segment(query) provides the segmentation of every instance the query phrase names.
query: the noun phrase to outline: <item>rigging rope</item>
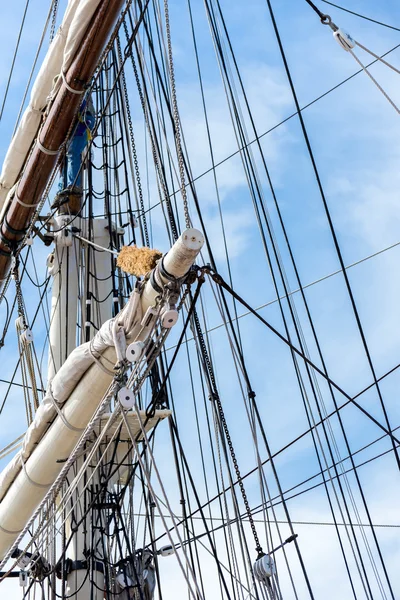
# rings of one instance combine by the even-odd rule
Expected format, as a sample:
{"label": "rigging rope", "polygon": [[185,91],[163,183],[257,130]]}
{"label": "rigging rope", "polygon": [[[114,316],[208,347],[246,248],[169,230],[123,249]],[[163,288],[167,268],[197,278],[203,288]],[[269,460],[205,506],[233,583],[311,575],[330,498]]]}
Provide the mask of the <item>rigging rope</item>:
{"label": "rigging rope", "polygon": [[8,95],[10,85],[19,48],[21,38],[24,27],[27,11],[29,6],[30,0],[26,0],[24,11],[20,28],[13,57],[9,75],[7,82],[5,91],[0,111],[0,122],[3,115],[4,109]]}
{"label": "rigging rope", "polygon": [[180,121],[177,102],[172,47],[170,26],[169,15],[168,0],[164,0],[165,23],[167,40],[169,68],[168,67],[171,92],[172,107],[173,113],[176,147],[177,151],[179,168],[181,183],[181,191],[183,202],[184,213],[186,228],[191,229],[191,223],[189,214],[187,194],[185,180],[185,174],[184,165],[181,142]]}
{"label": "rigging rope", "polygon": [[[382,26],[396,31],[400,31],[400,28],[390,25],[386,23],[382,22],[376,20],[348,9],[333,3],[327,0],[320,0],[323,2],[338,9],[353,15],[371,22]],[[310,4],[309,0],[305,0]]]}

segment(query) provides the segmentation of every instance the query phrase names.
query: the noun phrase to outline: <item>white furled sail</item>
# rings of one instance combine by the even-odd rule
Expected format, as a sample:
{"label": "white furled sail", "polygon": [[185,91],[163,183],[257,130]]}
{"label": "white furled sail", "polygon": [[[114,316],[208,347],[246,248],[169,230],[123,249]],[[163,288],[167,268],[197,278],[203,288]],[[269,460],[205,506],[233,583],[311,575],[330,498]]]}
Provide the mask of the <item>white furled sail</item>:
{"label": "white furled sail", "polygon": [[[96,410],[113,379],[113,372],[109,370],[117,362],[124,351],[118,333],[124,332],[122,344],[126,348],[125,340],[130,342],[145,341],[154,328],[156,322],[163,313],[152,308],[159,293],[150,278],[140,292],[136,288],[122,311],[103,325],[92,341],[82,345],[74,350],[50,383],[48,391],[25,437],[23,447],[0,476],[0,559],[7,552],[62,469],[63,461],[71,453]],[[157,282],[156,287],[168,285],[170,278],[180,279],[187,273],[201,249],[204,239],[201,233],[194,229],[189,229],[181,236],[159,264],[153,272]]]}
{"label": "white furled sail", "polygon": [[32,88],[29,104],[22,117],[5,157],[0,178],[0,210],[4,207],[8,194],[16,182],[23,166],[33,141],[36,137],[43,115],[49,102],[58,89],[56,78],[66,71],[70,65],[75,54],[80,45],[88,25],[101,0],[70,0],[67,7],[64,18],[49,48]]}

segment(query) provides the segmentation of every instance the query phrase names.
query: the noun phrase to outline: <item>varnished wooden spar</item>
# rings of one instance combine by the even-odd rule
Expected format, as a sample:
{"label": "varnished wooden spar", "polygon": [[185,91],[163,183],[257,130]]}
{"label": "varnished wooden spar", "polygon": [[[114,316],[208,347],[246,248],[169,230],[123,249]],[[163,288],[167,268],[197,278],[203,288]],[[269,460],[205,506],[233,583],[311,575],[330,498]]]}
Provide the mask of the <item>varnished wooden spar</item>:
{"label": "varnished wooden spar", "polygon": [[[41,199],[56,163],[59,150],[65,140],[82,98],[82,95],[71,92],[63,80],[60,88],[39,135],[39,143],[46,149],[56,154],[49,154],[42,151],[36,141],[32,152],[25,166],[14,197],[0,227],[0,290],[10,268],[12,256],[10,248],[17,247],[31,221],[36,205]],[[83,91],[85,86],[90,80],[97,65],[102,51],[119,14],[124,0],[103,0],[99,6],[86,32],[82,44],[65,76],[68,86],[78,91]],[[25,204],[22,205],[17,201],[15,195]]]}

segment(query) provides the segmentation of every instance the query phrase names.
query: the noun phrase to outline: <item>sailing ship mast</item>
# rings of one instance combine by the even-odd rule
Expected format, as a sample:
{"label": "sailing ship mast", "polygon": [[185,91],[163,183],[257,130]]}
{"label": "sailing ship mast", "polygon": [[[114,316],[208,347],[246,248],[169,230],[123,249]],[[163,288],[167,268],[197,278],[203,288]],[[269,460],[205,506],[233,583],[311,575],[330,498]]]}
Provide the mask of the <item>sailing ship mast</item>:
{"label": "sailing ship mast", "polygon": [[119,15],[123,0],[105,0],[100,2],[83,36],[82,44],[73,58],[67,72],[61,74],[57,93],[50,106],[32,150],[23,169],[11,199],[6,204],[6,208],[3,212],[0,241],[0,278],[3,283],[11,267],[12,254],[23,239],[56,165],[58,157],[76,117],[83,93],[94,72],[113,26]]}
{"label": "sailing ship mast", "polygon": [[[1,176],[0,198],[4,201],[0,232],[0,278],[5,288],[11,265],[18,297],[18,328],[23,365],[29,367],[31,388],[35,386],[31,335],[22,298],[19,264],[29,232],[55,247],[48,261],[53,285],[49,329],[49,384],[25,437],[23,447],[0,476],[0,555],[4,579],[17,563],[25,597],[37,586],[51,598],[142,600],[166,597],[163,557],[174,555],[176,571],[171,567],[170,580],[178,572],[184,591],[172,590],[173,597],[243,599],[315,598],[306,545],[295,527],[277,465],[282,450],[273,451],[265,426],[270,420],[255,392],[253,367],[246,358],[237,309],[240,304],[287,349],[295,373],[313,446],[341,557],[342,577],[354,598],[395,598],[393,585],[357,471],[337,395],[359,411],[391,444],[396,459],[398,440],[386,413],[378,382],[374,384],[384,413],[374,417],[328,373],[282,215],[219,0],[204,2],[238,146],[282,322],[282,331],[275,327],[243,298],[260,287],[260,270],[249,267],[240,279],[247,285],[234,287],[220,201],[191,2],[188,6],[228,268],[228,277],[219,276],[211,240],[204,223],[203,201],[197,195],[179,115],[174,72],[168,2],[164,2],[164,16],[159,3],[70,0],[69,7],[93,10],[75,54],[56,84],[36,138],[17,177]],[[38,227],[36,222],[56,168],[62,165],[61,150],[69,144],[82,103],[92,93],[96,110],[98,136],[83,157],[86,169],[85,197],[69,197]],[[156,190],[165,231],[155,225],[167,251],[164,256],[150,249],[152,234],[144,201],[135,136],[137,130],[129,85],[135,84],[145,127],[146,162],[149,154],[154,162],[154,182],[147,173],[147,188]],[[256,147],[272,193],[276,221],[293,268],[317,353],[309,352],[292,294],[252,149]],[[214,368],[222,352],[209,344],[206,313],[214,305],[226,334],[226,355],[232,355],[232,379],[237,375],[238,390],[221,393],[225,373]],[[122,239],[140,246],[139,237],[154,260],[142,273],[123,265]],[[187,365],[175,375],[191,377],[182,391],[183,401],[177,411],[170,377],[179,351],[187,347]],[[336,416],[355,478],[354,495],[330,422]],[[349,53],[354,40],[317,9],[318,17],[334,31],[336,41]],[[254,470],[242,470],[242,457],[250,447],[257,461]],[[206,241],[209,264],[191,269]],[[309,141],[292,80],[288,75],[308,149]],[[241,428],[229,419],[238,409],[237,398],[243,399]],[[176,335],[167,355],[165,344],[170,330],[177,322]],[[272,7],[268,0],[273,27],[288,71]],[[342,270],[352,301],[351,288],[338,248]],[[198,457],[191,449],[195,431],[198,437]],[[161,436],[161,452],[156,459],[156,434]],[[325,395],[334,408],[330,416],[324,403]],[[357,501],[365,512],[365,526],[357,509]],[[264,355],[265,345],[250,341]],[[192,228],[191,215],[204,233]],[[104,195],[97,193],[103,175]],[[189,216],[189,198],[196,210]],[[202,471],[204,487],[198,485]]]}

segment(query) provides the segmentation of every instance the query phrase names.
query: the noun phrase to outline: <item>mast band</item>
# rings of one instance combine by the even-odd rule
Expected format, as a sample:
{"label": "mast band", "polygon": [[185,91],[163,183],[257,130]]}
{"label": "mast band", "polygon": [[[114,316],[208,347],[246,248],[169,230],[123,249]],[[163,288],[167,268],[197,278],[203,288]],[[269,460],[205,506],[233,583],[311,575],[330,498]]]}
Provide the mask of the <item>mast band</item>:
{"label": "mast band", "polygon": [[0,242],[2,243],[9,248],[10,248],[10,252],[5,251],[7,250],[0,249],[0,255],[10,257],[12,253],[12,247],[11,249],[12,243],[13,242],[4,236],[2,231],[0,227]]}
{"label": "mast band", "polygon": [[170,281],[175,283],[179,283],[184,281],[188,275],[190,271],[190,268],[183,276],[179,278],[175,277],[169,273],[166,269],[164,265],[164,259],[166,255],[164,254],[161,260],[157,265],[157,268],[161,276]]}
{"label": "mast band", "polygon": [[151,273],[150,278],[150,282],[155,291],[159,293],[160,295],[163,291],[163,288],[159,286],[155,278],[155,268]]}
{"label": "mast band", "polygon": [[102,573],[104,573],[104,566],[102,562],[98,561],[78,560],[74,560],[67,563],[65,566],[66,576],[73,571],[82,570],[86,571],[89,569]]}
{"label": "mast band", "polygon": [[8,222],[6,217],[5,217],[3,222],[7,231],[15,235],[23,234],[24,236],[28,230],[28,228],[24,228],[19,230],[13,228]]}

